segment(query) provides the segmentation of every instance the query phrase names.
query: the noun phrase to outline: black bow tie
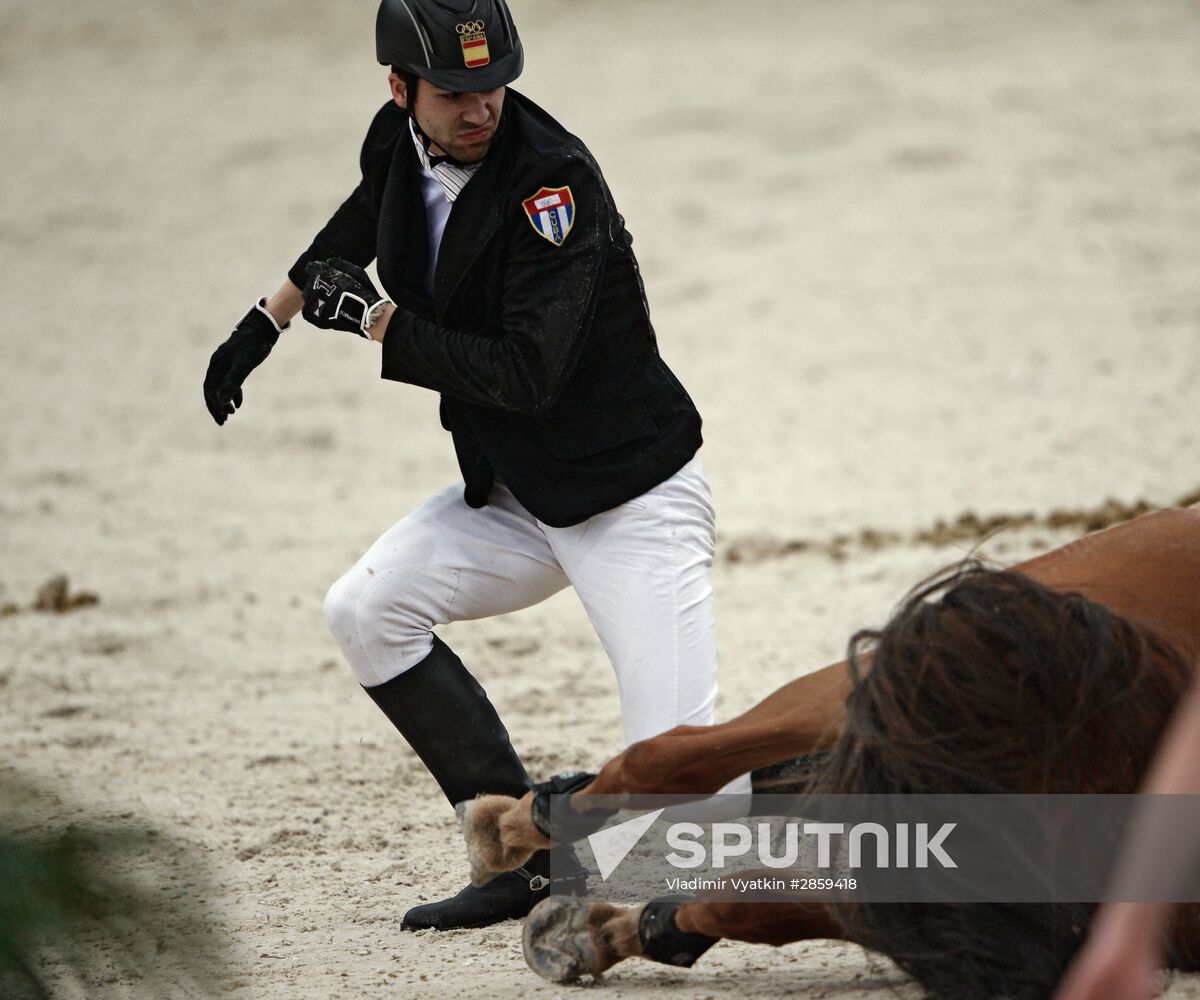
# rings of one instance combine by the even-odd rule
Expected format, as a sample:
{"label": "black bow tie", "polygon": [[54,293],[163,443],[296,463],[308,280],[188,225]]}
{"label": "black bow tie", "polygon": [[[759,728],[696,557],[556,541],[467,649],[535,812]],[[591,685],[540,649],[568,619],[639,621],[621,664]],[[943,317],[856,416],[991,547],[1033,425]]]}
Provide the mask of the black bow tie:
{"label": "black bow tie", "polygon": [[431,171],[438,166],[445,163],[457,168],[464,169],[470,165],[457,160],[448,155],[434,155],[430,152],[431,144],[431,139],[418,129],[418,133]]}

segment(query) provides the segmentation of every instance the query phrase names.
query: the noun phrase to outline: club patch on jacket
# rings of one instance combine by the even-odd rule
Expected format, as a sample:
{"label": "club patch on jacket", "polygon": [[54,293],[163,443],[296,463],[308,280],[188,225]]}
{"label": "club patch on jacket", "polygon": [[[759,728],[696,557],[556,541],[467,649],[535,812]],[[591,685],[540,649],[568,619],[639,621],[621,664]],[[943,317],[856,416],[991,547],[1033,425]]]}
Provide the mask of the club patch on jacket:
{"label": "club patch on jacket", "polygon": [[555,188],[543,187],[522,203],[531,224],[538,234],[556,246],[561,246],[572,228],[574,219],[574,209],[573,198],[569,187]]}

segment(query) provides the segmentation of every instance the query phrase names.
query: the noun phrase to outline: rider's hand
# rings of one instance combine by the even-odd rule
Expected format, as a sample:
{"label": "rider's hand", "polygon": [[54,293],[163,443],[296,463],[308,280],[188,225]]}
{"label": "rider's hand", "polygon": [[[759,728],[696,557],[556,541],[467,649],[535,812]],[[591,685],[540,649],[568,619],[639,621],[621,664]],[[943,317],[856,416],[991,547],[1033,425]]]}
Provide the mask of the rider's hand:
{"label": "rider's hand", "polygon": [[216,423],[220,426],[241,405],[243,397],[241,385],[250,373],[268,356],[279,335],[290,323],[280,327],[265,307],[266,299],[260,299],[238,323],[230,336],[211,356],[203,387],[206,406]]}
{"label": "rider's hand", "polygon": [[310,263],[305,270],[306,282],[303,292],[304,302],[303,317],[317,327],[346,331],[370,339],[368,329],[372,321],[378,317],[380,304],[390,303],[379,294],[366,271],[357,265],[338,258],[332,258],[326,261]]}

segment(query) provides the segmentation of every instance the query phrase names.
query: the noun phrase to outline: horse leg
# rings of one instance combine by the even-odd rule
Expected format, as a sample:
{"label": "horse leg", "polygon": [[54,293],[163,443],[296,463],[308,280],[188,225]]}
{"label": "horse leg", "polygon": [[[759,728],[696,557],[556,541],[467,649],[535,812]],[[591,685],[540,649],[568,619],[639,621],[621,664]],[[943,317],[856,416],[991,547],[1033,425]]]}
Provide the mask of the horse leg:
{"label": "horse leg", "polygon": [[821,902],[782,901],[753,903],[705,901],[701,898],[680,905],[674,916],[676,925],[681,933],[692,934],[778,946],[796,941],[821,938],[845,939],[844,927],[837,919],[830,904]]}
{"label": "horse leg", "polygon": [[596,978],[623,959],[642,955],[642,947],[639,937],[639,925],[644,906],[624,907],[597,900],[558,896],[542,901],[529,913],[523,929],[523,953],[530,968],[544,978],[557,982],[571,982],[587,974]]}
{"label": "horse leg", "polygon": [[637,957],[679,967],[689,967],[721,938],[776,946],[797,941],[821,938],[844,939],[844,932],[828,904],[817,902],[729,902],[707,901],[702,897],[685,901],[670,896],[636,907],[623,907],[596,900],[553,897],[537,905],[527,919],[523,934],[523,950],[528,966],[544,978],[559,982],[575,981],[585,975],[596,977],[626,958]]}
{"label": "horse leg", "polygon": [[520,867],[538,850],[551,847],[553,843],[532,820],[532,806],[535,793],[531,791],[519,799],[506,796],[490,795],[459,803],[455,810],[466,845],[472,885],[482,886],[499,874]]}
{"label": "horse leg", "polygon": [[[839,734],[844,701],[851,687],[847,664],[841,662],[793,680],[735,719],[715,726],[682,726],[634,744],[608,762],[590,784],[571,795],[570,808],[579,813],[588,811],[590,796],[626,794],[710,794],[753,769],[829,747]],[[467,847],[473,885],[482,885],[497,874],[520,867],[535,851],[551,845],[552,839],[534,823],[532,812],[534,792],[521,797],[483,796],[456,808]]]}
{"label": "horse leg", "polygon": [[591,795],[632,794],[712,794],[739,776],[760,767],[830,747],[839,735],[844,702],[852,687],[846,662],[840,662],[793,680],[738,717],[721,724],[706,727],[680,726],[653,738],[634,743],[603,766],[595,780],[572,798],[583,810],[587,806],[579,801]]}

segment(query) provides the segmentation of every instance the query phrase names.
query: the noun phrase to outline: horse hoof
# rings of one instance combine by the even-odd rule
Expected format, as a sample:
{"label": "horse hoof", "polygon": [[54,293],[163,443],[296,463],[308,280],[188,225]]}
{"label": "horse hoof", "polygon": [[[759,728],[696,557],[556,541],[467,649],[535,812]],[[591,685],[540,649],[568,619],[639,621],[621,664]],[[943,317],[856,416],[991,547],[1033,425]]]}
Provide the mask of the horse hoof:
{"label": "horse hoof", "polygon": [[551,897],[539,903],[528,915],[523,928],[523,953],[528,966],[541,977],[554,982],[574,982],[586,973],[599,978],[599,958],[594,947],[589,927],[590,900],[564,897]]}

